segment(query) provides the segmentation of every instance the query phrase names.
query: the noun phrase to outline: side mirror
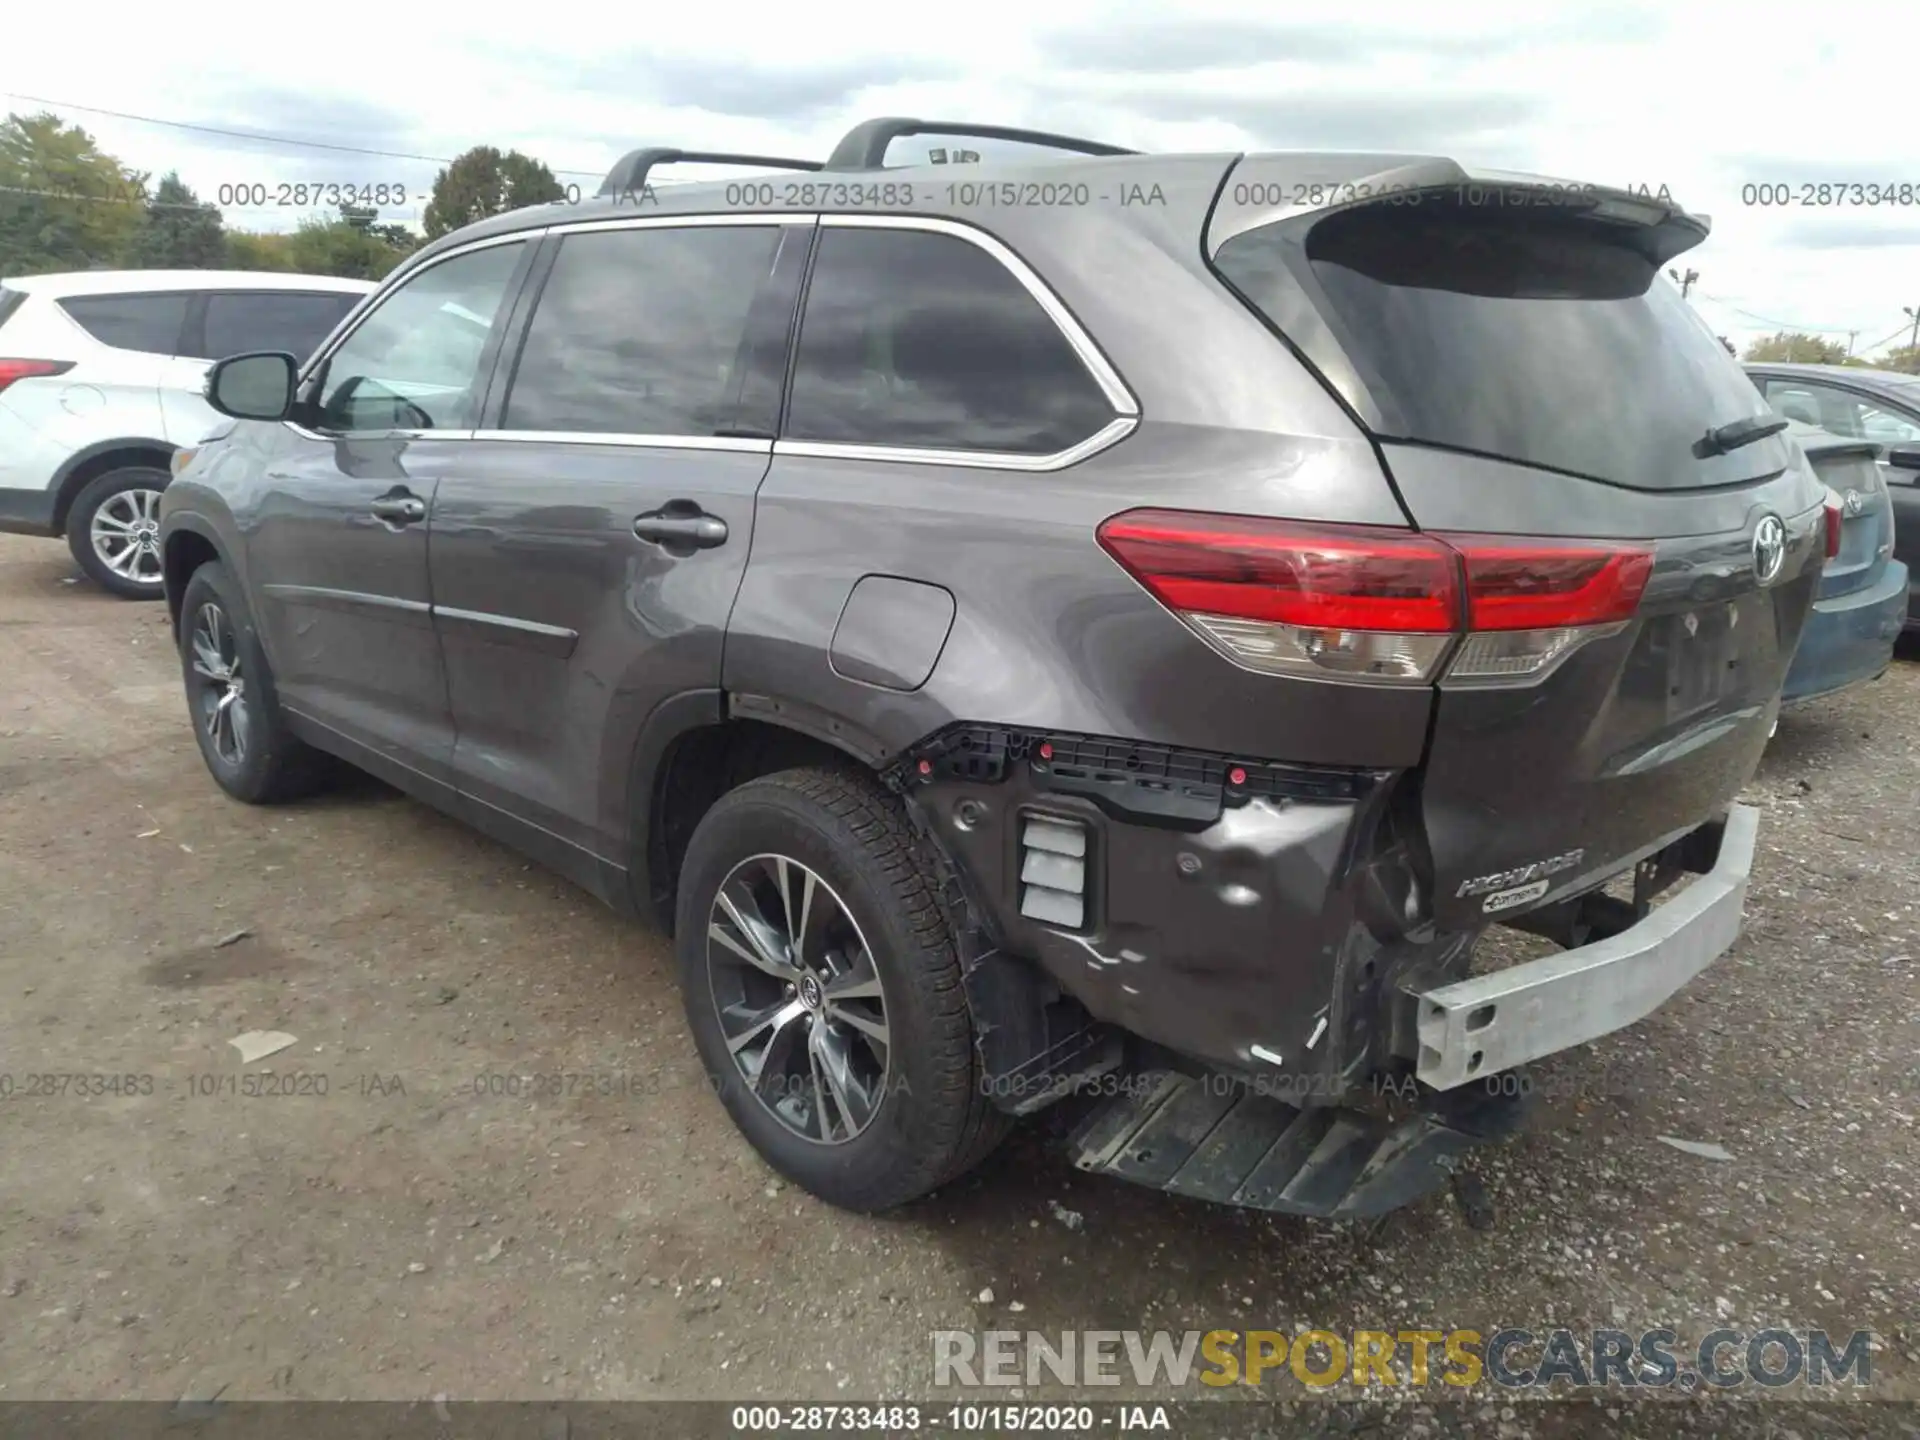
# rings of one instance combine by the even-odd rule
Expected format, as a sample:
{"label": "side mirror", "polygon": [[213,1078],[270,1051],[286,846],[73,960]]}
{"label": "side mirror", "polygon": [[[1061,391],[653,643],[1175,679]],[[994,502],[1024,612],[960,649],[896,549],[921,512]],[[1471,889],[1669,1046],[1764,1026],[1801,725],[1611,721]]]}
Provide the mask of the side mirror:
{"label": "side mirror", "polygon": [[1911,473],[1920,471],[1920,446],[1891,446],[1886,453],[1887,464],[1894,469]]}
{"label": "side mirror", "polygon": [[204,391],[205,398],[217,412],[236,419],[273,421],[285,419],[292,408],[298,364],[294,355],[280,352],[262,352],[238,355],[218,361],[209,372]]}

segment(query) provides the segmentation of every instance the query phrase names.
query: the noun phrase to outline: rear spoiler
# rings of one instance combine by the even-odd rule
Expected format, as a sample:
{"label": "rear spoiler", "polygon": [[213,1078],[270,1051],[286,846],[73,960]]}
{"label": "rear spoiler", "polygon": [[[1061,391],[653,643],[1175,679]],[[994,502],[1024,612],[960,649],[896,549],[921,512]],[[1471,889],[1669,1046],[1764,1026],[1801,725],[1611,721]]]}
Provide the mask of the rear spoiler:
{"label": "rear spoiler", "polygon": [[1708,217],[1689,214],[1666,194],[1578,182],[1527,173],[1468,167],[1446,158],[1382,154],[1267,154],[1243,155],[1228,172],[1206,236],[1209,256],[1236,235],[1277,222],[1306,220],[1301,229],[1323,215],[1370,204],[1407,203],[1414,194],[1452,193],[1464,200],[1523,209],[1559,207],[1598,222],[1643,228],[1655,234],[1654,256],[1660,265],[1705,241],[1712,227]]}

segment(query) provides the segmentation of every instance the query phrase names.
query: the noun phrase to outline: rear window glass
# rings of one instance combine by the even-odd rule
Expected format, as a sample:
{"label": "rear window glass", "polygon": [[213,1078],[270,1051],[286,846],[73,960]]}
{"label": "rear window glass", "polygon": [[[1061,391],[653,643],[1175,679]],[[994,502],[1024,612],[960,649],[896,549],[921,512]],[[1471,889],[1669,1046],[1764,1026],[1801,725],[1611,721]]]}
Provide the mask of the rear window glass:
{"label": "rear window glass", "polygon": [[0,287],[0,325],[4,325],[6,321],[24,302],[26,297],[25,292]]}
{"label": "rear window glass", "polygon": [[1645,490],[1734,483],[1778,470],[1791,454],[1779,440],[1764,440],[1723,455],[1695,458],[1692,447],[1709,429],[1764,413],[1766,405],[1748,377],[1674,288],[1659,278],[1659,264],[1627,241],[1633,231],[1569,215],[1429,199],[1419,205],[1365,205],[1324,217],[1304,233],[1282,222],[1228,239],[1215,257],[1218,270],[1295,344],[1379,435],[1516,460]]}
{"label": "rear window glass", "polygon": [[361,297],[348,293],[297,293],[262,291],[209,292],[204,322],[203,358],[214,359],[256,351],[290,352],[304,361]]}
{"label": "rear window glass", "polygon": [[179,351],[189,298],[185,292],[164,294],[70,297],[57,302],[95,340],[116,348],[171,356]]}

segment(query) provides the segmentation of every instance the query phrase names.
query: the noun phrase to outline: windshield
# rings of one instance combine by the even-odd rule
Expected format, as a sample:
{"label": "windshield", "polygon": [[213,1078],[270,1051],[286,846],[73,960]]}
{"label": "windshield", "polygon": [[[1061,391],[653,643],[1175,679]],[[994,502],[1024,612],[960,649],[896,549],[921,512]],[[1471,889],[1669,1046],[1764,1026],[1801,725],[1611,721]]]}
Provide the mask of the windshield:
{"label": "windshield", "polygon": [[1232,237],[1215,258],[1219,271],[1307,356],[1376,434],[1515,460],[1639,489],[1672,489],[1735,483],[1779,471],[1792,457],[1778,436],[1702,458],[1693,449],[1710,429],[1767,414],[1767,404],[1740,367],[1670,284],[1637,229],[1549,209],[1530,211],[1428,199],[1417,205],[1366,205],[1328,214],[1304,232],[1282,221]]}

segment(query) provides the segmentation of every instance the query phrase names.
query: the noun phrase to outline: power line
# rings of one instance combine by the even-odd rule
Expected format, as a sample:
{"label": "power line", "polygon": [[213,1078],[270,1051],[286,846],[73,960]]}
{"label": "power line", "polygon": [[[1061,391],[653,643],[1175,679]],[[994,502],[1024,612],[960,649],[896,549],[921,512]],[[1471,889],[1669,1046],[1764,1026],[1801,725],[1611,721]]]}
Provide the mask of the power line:
{"label": "power line", "polygon": [[1827,327],[1807,325],[1784,321],[1751,312],[1705,292],[1700,292],[1700,297],[1730,310],[1746,318],[1777,327],[1783,330],[1804,333],[1820,333],[1843,334],[1853,333],[1856,327]]}
{"label": "power line", "polygon": [[1880,341],[1875,342],[1864,348],[1868,351],[1875,350],[1892,340],[1899,338],[1908,328],[1907,322],[1904,322]]}
{"label": "power line", "polygon": [[[454,163],[450,158],[392,151],[253,132],[247,132],[123,112],[12,92],[5,92],[10,100],[20,100],[58,110],[71,110],[129,121],[224,137],[376,157],[406,160],[446,166]],[[573,175],[598,179],[604,176],[604,170],[554,170],[555,175]]]}

